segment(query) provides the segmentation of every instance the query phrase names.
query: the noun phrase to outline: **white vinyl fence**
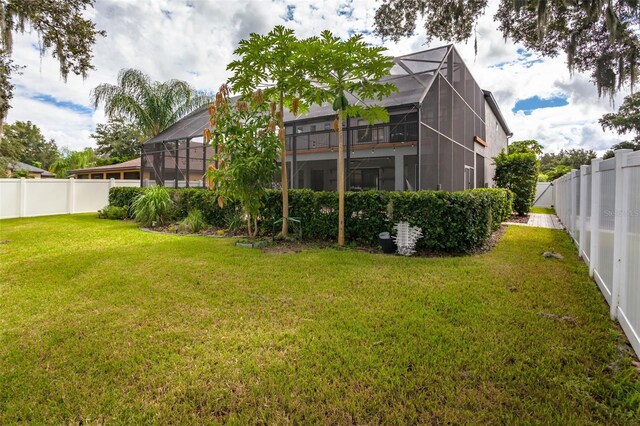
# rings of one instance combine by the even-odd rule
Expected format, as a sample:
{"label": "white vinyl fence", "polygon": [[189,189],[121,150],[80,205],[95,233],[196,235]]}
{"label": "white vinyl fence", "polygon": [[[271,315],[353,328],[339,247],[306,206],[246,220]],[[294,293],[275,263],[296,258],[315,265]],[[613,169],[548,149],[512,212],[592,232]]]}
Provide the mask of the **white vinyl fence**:
{"label": "white vinyl fence", "polygon": [[552,182],[537,182],[536,193],[534,200],[534,207],[542,207],[549,208],[553,207],[554,203],[554,188]]}
{"label": "white vinyl fence", "polygon": [[136,180],[121,180],[107,179],[103,180],[67,179],[21,179],[0,179],[0,219],[8,218],[40,216],[71,213],[96,212],[108,204],[108,192],[111,187],[120,186],[127,186],[136,187],[141,184]]}
{"label": "white vinyl fence", "polygon": [[555,208],[558,216],[577,245],[580,254],[589,267],[590,273],[602,292],[610,306],[611,317],[618,320],[636,352],[640,356],[640,151],[617,150],[614,158],[605,160],[593,159],[591,166],[582,166],[580,170],[575,170],[559,178],[554,182],[555,194]]}

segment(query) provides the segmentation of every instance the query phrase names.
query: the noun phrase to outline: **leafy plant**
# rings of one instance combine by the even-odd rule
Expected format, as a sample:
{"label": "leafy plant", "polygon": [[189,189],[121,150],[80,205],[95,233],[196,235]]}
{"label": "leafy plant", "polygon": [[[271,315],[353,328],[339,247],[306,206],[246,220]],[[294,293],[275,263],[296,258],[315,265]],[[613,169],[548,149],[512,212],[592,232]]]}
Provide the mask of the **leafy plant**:
{"label": "leafy plant", "polygon": [[240,41],[239,46],[234,52],[239,58],[228,65],[227,69],[235,73],[229,80],[232,90],[250,98],[256,90],[265,86],[264,95],[265,99],[272,101],[277,109],[277,116],[278,136],[280,144],[280,160],[282,195],[282,237],[286,239],[288,232],[289,205],[288,200],[288,176],[286,168],[286,149],[284,125],[284,111],[285,105],[293,115],[297,115],[300,109],[305,107],[309,100],[311,84],[307,76],[313,53],[303,48],[305,43],[296,38],[294,31],[281,25],[274,27],[267,35],[251,34],[248,39]]}
{"label": "leafy plant", "polygon": [[535,196],[538,172],[538,163],[535,154],[531,153],[524,153],[506,154],[503,150],[494,160],[496,170],[494,179],[498,187],[511,190],[514,194],[514,199],[513,206],[516,212],[522,216],[526,215],[530,210]]}
{"label": "leafy plant", "polygon": [[131,206],[135,220],[145,226],[152,226],[154,222],[161,225],[166,222],[170,215],[172,204],[168,191],[163,187],[159,186],[155,186],[146,189],[143,193],[137,196],[134,200]]}
{"label": "leafy plant", "polygon": [[244,221],[244,215],[241,210],[237,209],[228,209],[224,217],[224,225],[228,232],[232,233],[236,233],[242,228]]}
{"label": "leafy plant", "polygon": [[25,169],[18,169],[14,171],[13,171],[11,175],[12,178],[33,178],[30,175],[29,171]]}
{"label": "leafy plant", "polygon": [[[215,105],[210,106],[211,121],[212,125],[211,137],[218,142],[215,147],[214,163],[208,167],[207,176],[211,184],[211,188],[218,192],[218,202],[221,208],[227,201],[238,201],[247,218],[247,231],[250,238],[254,238],[258,231],[258,219],[266,190],[278,168],[275,159],[280,151],[280,142],[276,133],[275,105],[267,103],[260,89],[247,101],[238,101],[234,104],[229,98],[229,88],[224,84],[217,93]],[[209,142],[209,134],[204,141]]]}
{"label": "leafy plant", "polygon": [[125,220],[128,216],[128,210],[129,210],[127,206],[121,207],[109,205],[98,211],[98,218],[102,219],[119,220]]}
{"label": "leafy plant", "polygon": [[187,231],[193,233],[197,233],[206,227],[206,223],[203,215],[201,211],[195,209],[190,211],[186,218],[181,221],[179,225],[179,230]]}
{"label": "leafy plant", "polygon": [[365,104],[372,100],[380,100],[399,89],[391,83],[378,83],[380,79],[389,74],[393,64],[392,57],[383,55],[384,47],[370,46],[363,40],[361,34],[355,35],[346,40],[342,40],[327,30],[322,32],[320,37],[313,37],[307,40],[305,46],[308,50],[306,56],[310,61],[310,78],[316,82],[312,90],[314,102],[318,104],[331,103],[336,115],[334,130],[338,135],[338,147],[337,176],[339,200],[338,205],[338,245],[343,246],[345,242],[344,223],[345,219],[344,198],[345,189],[344,168],[344,147],[343,118],[360,117],[372,124],[377,121],[384,122],[389,120],[388,113],[384,107]]}

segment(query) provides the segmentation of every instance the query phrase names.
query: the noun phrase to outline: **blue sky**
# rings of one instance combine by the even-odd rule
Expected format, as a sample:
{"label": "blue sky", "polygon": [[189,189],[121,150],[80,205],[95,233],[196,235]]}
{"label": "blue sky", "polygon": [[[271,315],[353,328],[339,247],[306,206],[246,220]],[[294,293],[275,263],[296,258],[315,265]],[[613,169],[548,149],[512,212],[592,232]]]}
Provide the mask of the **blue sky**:
{"label": "blue sky", "polygon": [[569,105],[569,103],[566,95],[559,96],[554,96],[546,99],[535,96],[525,99],[520,99],[516,101],[515,105],[512,109],[512,112],[516,113],[520,111],[524,112],[525,115],[530,115],[537,109],[561,107]]}
{"label": "blue sky", "polygon": [[[343,37],[362,32],[367,42],[387,47],[391,55],[399,55],[445,44],[437,39],[427,46],[419,28],[414,36],[395,43],[377,38],[372,31],[374,12],[379,3],[374,0],[261,1],[257,0],[222,1],[172,0],[100,0],[89,14],[99,28],[107,31],[107,37],[98,40],[94,49],[94,69],[86,80],[72,75],[66,84],[60,77],[57,62],[48,55],[41,58],[37,51],[39,44],[34,33],[15,37],[13,60],[26,68],[14,80],[16,91],[7,121],[30,120],[40,126],[45,136],[55,139],[58,145],[78,149],[95,144],[90,135],[98,123],[106,122],[102,108],[94,110],[89,100],[90,89],[104,82],[115,83],[118,70],[130,67],[140,69],[156,80],[183,79],[201,90],[214,91],[229,77],[226,67],[238,42],[253,32],[266,32],[278,23],[296,29],[297,36],[307,37],[328,29]],[[564,148],[581,147],[603,151],[620,138],[610,132],[604,133],[597,122],[598,118],[614,109],[610,102],[598,98],[595,88],[587,76],[579,73],[568,75],[565,57],[544,58],[504,39],[496,27],[493,16],[497,3],[491,0],[489,8],[478,24],[479,50],[475,55],[472,41],[456,45],[474,76],[483,88],[492,91],[514,134],[514,139],[537,139],[551,152]],[[621,104],[622,95],[615,102]]]}

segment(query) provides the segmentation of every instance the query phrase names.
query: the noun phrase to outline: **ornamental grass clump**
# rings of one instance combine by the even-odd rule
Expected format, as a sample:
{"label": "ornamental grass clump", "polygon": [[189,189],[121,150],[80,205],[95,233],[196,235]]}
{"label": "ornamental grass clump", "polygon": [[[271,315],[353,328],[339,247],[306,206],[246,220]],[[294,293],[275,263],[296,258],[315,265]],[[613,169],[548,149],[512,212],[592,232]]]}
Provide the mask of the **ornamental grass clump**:
{"label": "ornamental grass clump", "polygon": [[198,233],[206,227],[206,222],[203,215],[201,211],[196,209],[192,209],[194,210],[190,210],[186,218],[181,221],[179,225],[179,229],[184,232],[194,233]]}
{"label": "ornamental grass clump", "polygon": [[168,191],[163,187],[159,186],[155,186],[147,189],[135,198],[131,206],[134,219],[142,225],[147,226],[163,225],[167,222],[170,216],[170,212],[173,204],[170,198]]}

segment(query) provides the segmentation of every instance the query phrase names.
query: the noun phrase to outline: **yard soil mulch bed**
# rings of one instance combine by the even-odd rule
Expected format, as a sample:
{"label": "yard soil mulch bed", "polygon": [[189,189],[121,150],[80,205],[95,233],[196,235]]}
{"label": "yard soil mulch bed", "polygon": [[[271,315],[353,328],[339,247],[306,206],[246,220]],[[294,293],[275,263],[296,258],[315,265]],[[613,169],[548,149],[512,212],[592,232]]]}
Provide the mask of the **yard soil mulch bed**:
{"label": "yard soil mulch bed", "polygon": [[522,216],[515,214],[511,214],[509,218],[506,222],[511,223],[519,223],[524,224],[528,223],[529,217],[529,215]]}
{"label": "yard soil mulch bed", "polygon": [[[336,243],[328,241],[275,240],[268,246],[262,249],[263,253],[284,254],[293,254],[316,249],[339,248]],[[505,233],[508,225],[503,225],[491,234],[484,242],[481,246],[470,252],[466,253],[452,253],[428,249],[424,249],[417,252],[413,257],[443,257],[470,256],[479,255],[491,251],[497,244]],[[363,246],[348,246],[343,249],[352,249],[365,252],[382,254],[381,250],[377,247]],[[398,256],[396,254],[389,256]]]}
{"label": "yard soil mulch bed", "polygon": [[[293,254],[316,249],[339,248],[335,242],[327,241],[276,240],[267,237],[262,239],[269,242],[268,246],[262,248],[262,252],[276,254]],[[416,252],[415,257],[434,257],[471,256],[478,255],[489,252],[496,246],[506,231],[507,225],[503,224],[499,229],[495,231],[485,240],[481,246],[467,253],[456,253],[446,252],[430,249],[423,249]],[[243,230],[233,233],[228,232],[228,230],[223,228],[209,227],[197,233],[187,233],[179,232],[175,225],[163,225],[152,228],[141,227],[140,229],[147,232],[186,236],[204,236],[221,238],[228,237],[245,237],[247,233]],[[345,249],[350,249],[372,253],[382,253],[378,247],[348,245]],[[512,215],[508,222],[515,222],[514,218],[519,219],[518,223],[526,223],[528,216],[521,217],[516,215]],[[218,232],[223,230],[224,234]]]}

